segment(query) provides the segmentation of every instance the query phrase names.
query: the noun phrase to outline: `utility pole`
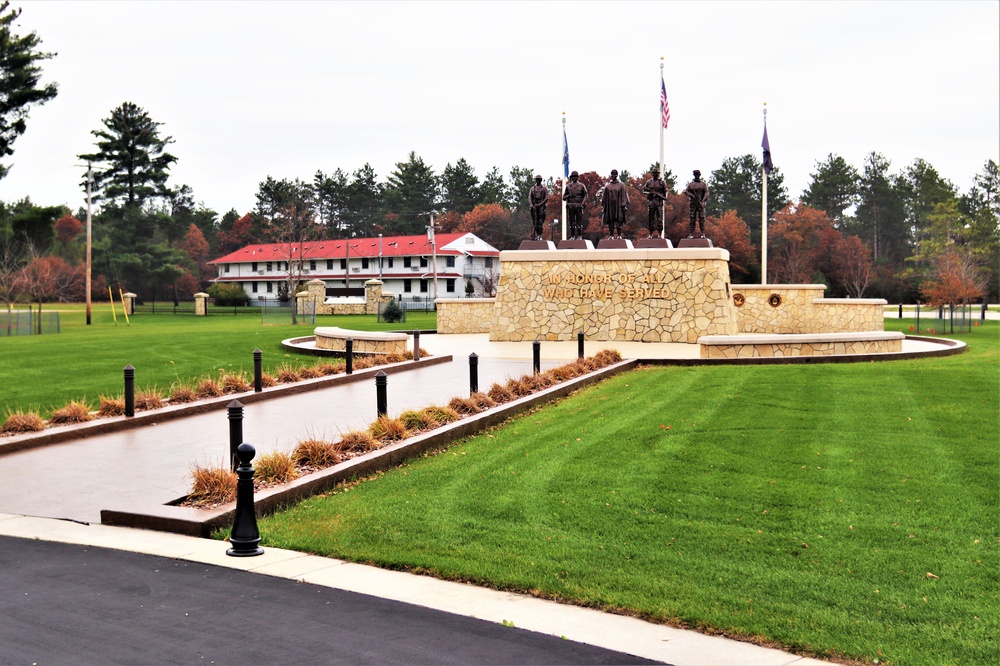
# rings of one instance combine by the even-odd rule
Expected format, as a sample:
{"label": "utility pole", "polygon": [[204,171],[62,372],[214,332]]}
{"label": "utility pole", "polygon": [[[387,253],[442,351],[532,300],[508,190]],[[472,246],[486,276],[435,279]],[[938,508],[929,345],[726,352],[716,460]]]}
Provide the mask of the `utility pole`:
{"label": "utility pole", "polygon": [[427,235],[431,245],[432,249],[433,291],[433,295],[435,302],[438,296],[438,282],[436,254],[436,246],[434,222],[434,214],[433,210],[430,214],[430,224],[427,228]]}

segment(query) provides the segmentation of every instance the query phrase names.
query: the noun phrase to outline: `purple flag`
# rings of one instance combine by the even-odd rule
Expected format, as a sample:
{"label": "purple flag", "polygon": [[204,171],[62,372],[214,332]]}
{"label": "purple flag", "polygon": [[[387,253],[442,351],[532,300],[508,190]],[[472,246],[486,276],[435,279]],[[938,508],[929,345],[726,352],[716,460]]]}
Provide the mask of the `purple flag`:
{"label": "purple flag", "polygon": [[773,168],[773,166],[767,133],[766,123],[765,122],[763,138],[761,146],[763,150],[763,169],[766,174],[770,174]]}

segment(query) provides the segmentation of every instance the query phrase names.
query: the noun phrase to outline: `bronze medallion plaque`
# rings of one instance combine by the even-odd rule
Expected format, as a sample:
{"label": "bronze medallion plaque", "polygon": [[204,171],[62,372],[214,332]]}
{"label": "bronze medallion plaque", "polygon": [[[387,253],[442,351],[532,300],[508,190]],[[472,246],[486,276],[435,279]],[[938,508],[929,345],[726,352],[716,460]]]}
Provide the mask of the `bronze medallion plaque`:
{"label": "bronze medallion plaque", "polygon": [[773,292],[768,298],[768,303],[773,307],[779,307],[782,303],[782,299],[780,295]]}
{"label": "bronze medallion plaque", "polygon": [[742,307],[745,303],[745,299],[744,295],[740,293],[736,293],[733,297],[733,301],[736,307]]}

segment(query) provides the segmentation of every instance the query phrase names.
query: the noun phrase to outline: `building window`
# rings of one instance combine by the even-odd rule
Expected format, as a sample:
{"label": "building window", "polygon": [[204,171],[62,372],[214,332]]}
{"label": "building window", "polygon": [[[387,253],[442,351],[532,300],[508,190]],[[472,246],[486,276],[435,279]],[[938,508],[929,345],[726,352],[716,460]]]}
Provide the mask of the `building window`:
{"label": "building window", "polygon": [[403,282],[403,289],[405,293],[411,293],[412,291],[412,281],[409,279],[404,279]]}
{"label": "building window", "polygon": [[369,267],[369,259],[367,258],[362,258],[362,269],[368,269]]}
{"label": "building window", "polygon": [[266,284],[266,292],[268,293],[272,293],[273,291],[273,284],[271,281],[267,281]]}
{"label": "building window", "polygon": [[341,259],[340,262],[340,269],[342,270],[346,270],[347,268],[347,263],[346,259]]}
{"label": "building window", "polygon": [[316,269],[316,261],[314,260],[310,260],[310,269],[311,271],[315,271]]}
{"label": "building window", "polygon": [[410,257],[404,257],[403,262],[404,268],[410,268],[412,265],[412,258]]}
{"label": "building window", "polygon": [[258,282],[256,281],[251,282],[252,288],[252,293],[256,294],[257,292],[258,294]]}
{"label": "building window", "polygon": [[224,271],[225,273],[229,273],[230,271],[230,264],[226,263],[228,264],[224,264]]}
{"label": "building window", "polygon": [[420,268],[424,268],[428,267],[428,261],[426,257],[420,257]]}
{"label": "building window", "polygon": [[455,266],[455,257],[453,256],[450,256],[446,257],[446,267],[450,268],[454,268]]}
{"label": "building window", "polygon": [[428,284],[427,280],[420,280],[420,292],[423,293],[427,293],[428,291]]}
{"label": "building window", "polygon": [[393,268],[394,263],[394,259],[391,257],[389,257],[388,260],[388,266],[389,268]]}
{"label": "building window", "polygon": [[[266,262],[266,266],[265,270],[270,273],[273,269],[273,263],[271,262]],[[256,270],[256,269],[257,268],[253,269]]]}
{"label": "building window", "polygon": [[258,263],[256,262],[252,262],[251,269],[253,271],[257,271],[258,269]]}
{"label": "building window", "polygon": [[446,279],[446,292],[453,293],[455,290],[455,279]]}
{"label": "building window", "polygon": [[328,270],[332,270],[333,268],[333,261],[332,259],[328,259],[327,261],[326,259],[326,269]]}
{"label": "building window", "polygon": [[485,260],[485,268],[488,269],[492,268],[493,262],[493,258],[491,257],[486,257]]}

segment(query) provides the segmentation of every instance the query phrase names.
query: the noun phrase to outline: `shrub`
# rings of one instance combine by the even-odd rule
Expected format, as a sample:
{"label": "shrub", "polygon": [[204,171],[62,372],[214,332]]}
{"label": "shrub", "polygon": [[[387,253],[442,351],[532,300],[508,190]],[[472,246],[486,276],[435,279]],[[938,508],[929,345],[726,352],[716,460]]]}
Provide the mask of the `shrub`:
{"label": "shrub", "polygon": [[236,284],[216,283],[208,287],[208,293],[214,300],[216,305],[223,306],[246,306],[249,302],[249,297],[241,286]]}
{"label": "shrub", "polygon": [[91,414],[89,406],[81,401],[72,401],[63,407],[53,412],[49,422],[52,424],[63,424],[78,423],[93,420],[94,416]]}
{"label": "shrub", "polygon": [[433,405],[424,408],[419,411],[427,417],[441,424],[446,424],[460,419],[460,414],[450,407]]}
{"label": "shrub", "polygon": [[112,397],[100,396],[99,401],[98,414],[103,417],[112,416],[120,416],[125,414],[125,402],[123,397]]}
{"label": "shrub", "polygon": [[[383,358],[385,364],[399,363],[407,360],[405,354],[397,353],[391,353],[384,356]],[[411,355],[412,358],[412,352]]]}
{"label": "shrub", "polygon": [[493,407],[497,404],[487,393],[477,392],[470,395],[469,399],[482,411]]}
{"label": "shrub", "polygon": [[191,472],[193,480],[192,487],[188,497],[190,503],[196,505],[222,504],[234,501],[236,496],[237,475],[229,469],[220,467],[210,468],[195,466]]}
{"label": "shrub", "polygon": [[155,388],[145,391],[137,392],[134,397],[135,410],[145,410],[161,408],[165,405],[163,398]]}
{"label": "shrub", "polygon": [[239,393],[250,391],[252,389],[252,385],[245,374],[242,372],[223,372],[220,376],[219,382],[222,392],[226,394]]}
{"label": "shrub", "polygon": [[613,349],[605,349],[596,354],[595,358],[600,361],[604,365],[611,365],[622,361],[622,357],[618,351]]}
{"label": "shrub", "polygon": [[386,303],[383,309],[382,316],[383,321],[390,323],[395,323],[401,321],[403,318],[403,312],[398,302],[393,298]]}
{"label": "shrub", "polygon": [[375,360],[369,355],[355,355],[353,361],[353,370],[358,370],[367,369],[375,366],[376,364]]}
{"label": "shrub", "polygon": [[523,380],[534,392],[551,386],[554,382],[551,376],[550,376],[545,373],[536,373],[538,374],[526,375]]}
{"label": "shrub", "polygon": [[197,399],[197,395],[195,391],[189,387],[185,386],[175,386],[172,389],[169,399],[171,403],[178,404],[191,402]]}
{"label": "shrub", "polygon": [[207,398],[221,396],[222,394],[222,388],[218,382],[209,378],[201,381],[198,385],[196,391],[199,398]]}
{"label": "shrub", "polygon": [[503,403],[513,401],[517,396],[505,386],[498,383],[494,383],[488,392],[489,397],[497,403]]}
{"label": "shrub", "polygon": [[402,413],[398,418],[408,430],[415,432],[430,430],[439,426],[441,424],[430,415],[422,411],[414,410],[409,410]]}
{"label": "shrub", "polygon": [[549,373],[556,381],[565,381],[576,376],[577,373],[574,370],[574,366],[570,365],[564,365],[550,370]]}
{"label": "shrub", "polygon": [[322,361],[315,368],[323,375],[328,376],[337,374],[344,371],[344,365],[329,361]]}
{"label": "shrub", "polygon": [[317,367],[310,365],[304,366],[299,369],[299,374],[302,379],[310,379],[317,378],[322,376],[322,373]]}
{"label": "shrub", "polygon": [[378,416],[378,419],[369,426],[369,431],[375,439],[381,442],[390,442],[404,440],[412,435],[401,420],[397,418],[391,418],[386,415]]}
{"label": "shrub", "polygon": [[475,401],[467,398],[455,397],[450,401],[448,406],[459,414],[464,414],[468,415],[477,413],[482,410]]}
{"label": "shrub", "polygon": [[272,387],[276,386],[278,382],[273,375],[266,373],[262,372],[261,379],[262,388]]}
{"label": "shrub", "polygon": [[261,456],[254,462],[255,472],[255,479],[267,484],[277,484],[286,483],[298,477],[299,473],[292,455],[282,451],[274,451]]}
{"label": "shrub", "polygon": [[3,432],[8,433],[17,433],[42,431],[46,425],[43,420],[37,413],[31,412],[18,412],[9,412],[6,420],[2,428]]}
{"label": "shrub", "polygon": [[531,394],[532,390],[529,384],[525,382],[525,377],[519,378],[512,378],[507,381],[505,387],[518,398]]}
{"label": "shrub", "polygon": [[351,452],[362,453],[378,449],[385,445],[379,442],[368,430],[362,431],[350,431],[342,436],[339,443],[342,450]]}
{"label": "shrub", "polygon": [[295,461],[300,464],[318,468],[330,467],[340,462],[342,458],[340,447],[336,444],[325,440],[314,438],[310,438],[297,443],[292,455]]}
{"label": "shrub", "polygon": [[293,383],[299,381],[301,378],[300,374],[297,368],[288,364],[284,364],[277,369],[277,381],[281,383]]}

